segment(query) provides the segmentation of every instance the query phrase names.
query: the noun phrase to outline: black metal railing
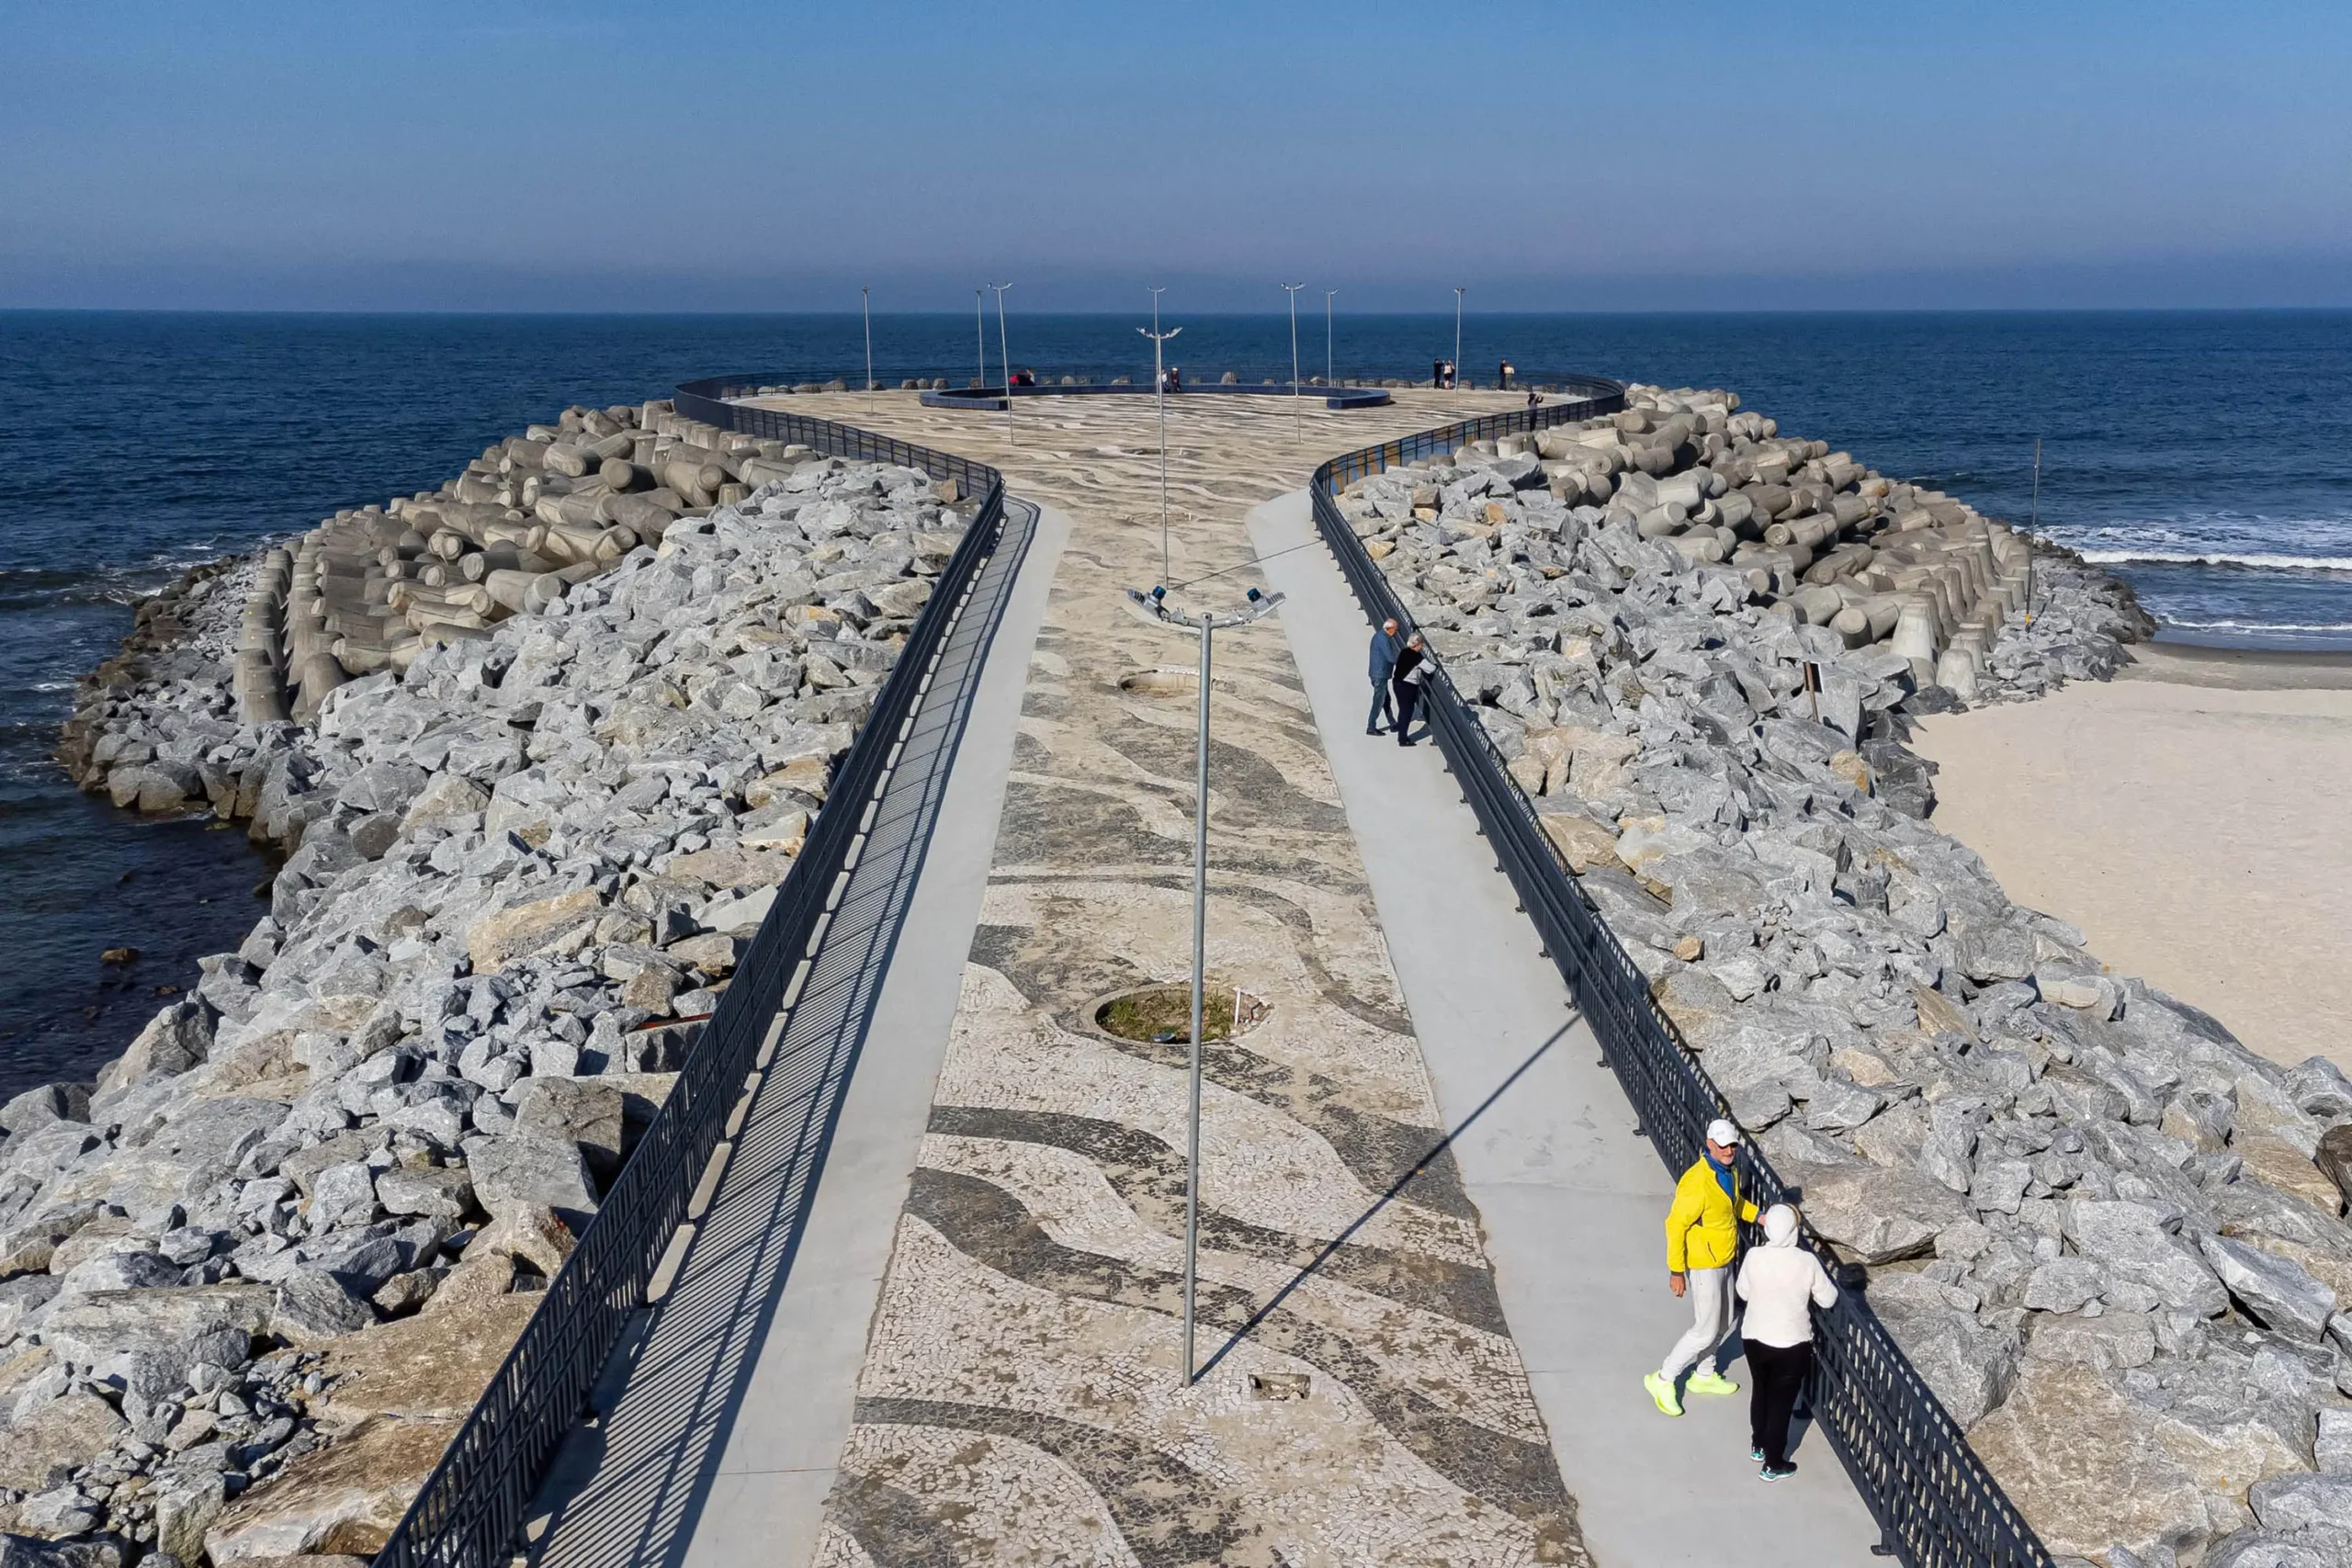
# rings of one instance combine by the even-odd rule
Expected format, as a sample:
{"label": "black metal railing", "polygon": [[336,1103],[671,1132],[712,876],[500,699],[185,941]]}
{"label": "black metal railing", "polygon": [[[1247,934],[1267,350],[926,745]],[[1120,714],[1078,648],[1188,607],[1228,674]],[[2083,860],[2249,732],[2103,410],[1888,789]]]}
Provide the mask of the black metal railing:
{"label": "black metal railing", "polygon": [[505,1568],[547,1472],[674,1240],[788,987],[820,935],[820,921],[967,587],[995,548],[1005,515],[1002,477],[989,467],[824,420],[739,407],[724,400],[734,382],[715,379],[679,387],[678,412],[726,429],[800,443],[831,456],[902,465],[954,480],[980,503],[831,784],[825,807],[661,1109],[508,1355],[376,1561],[377,1568]]}
{"label": "black metal railing", "polygon": [[[1645,979],[1585,895],[1477,717],[1433,658],[1424,707],[1432,734],[1501,866],[1589,1021],[1651,1143],[1668,1168],[1679,1172],[1697,1158],[1708,1121],[1730,1113],[1727,1103],[1653,997]],[[1916,1568],[2052,1568],[2050,1554],[1858,1291],[1847,1290],[1835,1308],[1818,1314],[1808,1406],[1872,1512],[1885,1549]],[[1337,457],[1317,469],[1309,487],[1317,525],[1373,624],[1391,615],[1409,628],[1414,618],[1356,536],[1334,498],[1347,484],[1387,468],[1447,455],[1471,442],[1583,421],[1623,408],[1623,389],[1615,383],[1590,379],[1573,401],[1468,421]],[[1789,1190],[1749,1142],[1742,1160],[1758,1206],[1781,1201]]]}

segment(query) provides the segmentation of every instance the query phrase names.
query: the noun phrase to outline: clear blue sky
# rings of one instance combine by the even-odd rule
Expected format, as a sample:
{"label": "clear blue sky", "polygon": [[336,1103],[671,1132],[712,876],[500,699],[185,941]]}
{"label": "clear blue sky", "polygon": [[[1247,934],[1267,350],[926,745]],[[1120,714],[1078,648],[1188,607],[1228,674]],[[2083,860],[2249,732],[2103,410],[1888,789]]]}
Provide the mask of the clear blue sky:
{"label": "clear blue sky", "polygon": [[388,5],[10,0],[0,27],[0,307],[778,310],[853,308],[869,282],[878,309],[962,308],[983,276],[1019,280],[1011,303],[1027,310],[1125,307],[1146,281],[1176,285],[1192,309],[1278,309],[1277,277],[1339,287],[1355,310],[1448,308],[1459,282],[1476,309],[2352,304],[2352,4],[2064,0],[1882,4],[1159,4]]}

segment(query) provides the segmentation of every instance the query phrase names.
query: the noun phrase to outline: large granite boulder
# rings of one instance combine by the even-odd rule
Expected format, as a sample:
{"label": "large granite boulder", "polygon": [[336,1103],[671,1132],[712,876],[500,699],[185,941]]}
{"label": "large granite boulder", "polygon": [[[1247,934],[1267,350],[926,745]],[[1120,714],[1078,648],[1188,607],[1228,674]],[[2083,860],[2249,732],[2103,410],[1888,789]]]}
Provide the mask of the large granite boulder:
{"label": "large granite boulder", "polygon": [[477,1199],[492,1214],[514,1203],[537,1203],[553,1210],[576,1232],[583,1230],[598,1206],[592,1171],[578,1145],[568,1139],[517,1134],[482,1135],[464,1140],[466,1159]]}
{"label": "large granite boulder", "polygon": [[470,1412],[541,1299],[536,1294],[503,1296],[466,1307],[380,1324],[329,1345],[319,1369],[333,1384],[320,1413],[324,1420],[340,1423],[378,1416],[408,1420],[461,1420]]}
{"label": "large granite boulder", "polygon": [[370,1558],[382,1548],[458,1429],[457,1421],[369,1418],[342,1438],[295,1459],[272,1478],[232,1502],[204,1536],[205,1550],[217,1568],[305,1554],[341,1552]]}
{"label": "large granite boulder", "polygon": [[1914,1170],[1858,1164],[1834,1167],[1808,1166],[1781,1171],[1783,1178],[1801,1187],[1801,1210],[1813,1227],[1849,1259],[1877,1265],[1923,1256],[1933,1250],[1937,1235],[1946,1227],[1971,1218],[1965,1202],[1949,1188]]}
{"label": "large granite boulder", "polygon": [[108,1450],[129,1425],[111,1404],[91,1393],[71,1391],[25,1408],[21,1398],[16,1415],[0,1422],[0,1485],[24,1492],[40,1492],[64,1483],[75,1471]]}
{"label": "large granite boulder", "polygon": [[2133,1201],[2076,1198],[2066,1203],[2062,1215],[2066,1237],[2085,1256],[2096,1258],[2110,1274],[2145,1285],[2167,1306],[2206,1316],[2218,1315],[2227,1308],[2228,1293],[2192,1246],[2166,1229],[2155,1212]]}
{"label": "large granite boulder", "polygon": [[2204,1234],[2198,1237],[2199,1246],[2219,1280],[2247,1314],[2273,1330],[2315,1344],[2320,1341],[2337,1305],[2335,1292],[2293,1261],[2221,1235]]}
{"label": "large granite boulder", "polygon": [[2162,1415],[2126,1398],[2093,1368],[2073,1362],[2028,1359],[2007,1402],[1970,1430],[1969,1442],[2054,1553],[2100,1559],[2119,1545],[2147,1560],[2170,1551],[2192,1561],[2216,1535],[2240,1524],[2247,1488],[2268,1475],[2290,1472],[2304,1463],[2267,1424],[2252,1418],[2206,1427]]}
{"label": "large granite boulder", "polygon": [[40,1327],[43,1343],[60,1356],[82,1364],[94,1364],[124,1350],[145,1349],[182,1355],[191,1363],[199,1360],[220,1366],[238,1366],[251,1358],[254,1337],[269,1330],[272,1292],[268,1286],[233,1282],[98,1293],[81,1297],[59,1297],[48,1309]]}

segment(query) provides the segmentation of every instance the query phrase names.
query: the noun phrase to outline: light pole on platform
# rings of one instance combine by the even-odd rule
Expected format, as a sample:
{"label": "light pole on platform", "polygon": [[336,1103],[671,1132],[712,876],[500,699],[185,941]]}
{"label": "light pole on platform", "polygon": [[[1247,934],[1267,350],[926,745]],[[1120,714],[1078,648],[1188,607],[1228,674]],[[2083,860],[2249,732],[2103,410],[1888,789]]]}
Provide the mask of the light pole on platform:
{"label": "light pole on platform", "polygon": [[2041,463],[2041,437],[2035,437],[2032,470],[2032,493],[2027,546],[2025,622],[2030,627],[2033,619],[2033,541],[2038,530],[2039,491]]}
{"label": "light pole on platform", "polygon": [[976,351],[978,357],[978,386],[984,389],[985,385],[984,312],[984,288],[976,288]]}
{"label": "light pole on platform", "polygon": [[1012,382],[1010,368],[1005,323],[1004,294],[1013,284],[1007,282],[987,286],[996,291],[999,308],[1001,356],[1005,378],[1005,408],[1007,414],[1007,428],[1009,440],[1012,430]]}
{"label": "light pole on platform", "polygon": [[1169,580],[1169,522],[1167,476],[1167,451],[1165,416],[1165,378],[1162,344],[1181,333],[1181,328],[1170,329],[1164,333],[1158,331],[1157,294],[1161,291],[1154,288],[1155,301],[1154,327],[1150,330],[1137,328],[1138,332],[1154,341],[1156,400],[1159,424],[1160,498],[1162,530],[1162,570],[1158,583],[1164,588]]}
{"label": "light pole on platform", "polygon": [[1188,1067],[1187,1176],[1182,1310],[1182,1379],[1186,1389],[1195,1382],[1195,1323],[1204,1020],[1209,743],[1213,633],[1250,624],[1273,612],[1285,597],[1249,589],[1244,609],[1221,615],[1204,611],[1196,617],[1182,616],[1166,606],[1164,584],[1148,594],[1130,589],[1127,595],[1139,615],[1164,625],[1196,628],[1198,637],[1198,703],[1193,873],[1193,909]]}
{"label": "light pole on platform", "polygon": [[1327,363],[1326,388],[1335,385],[1332,365],[1332,301],[1338,289],[1326,289],[1327,313]]}
{"label": "light pole on platform", "polygon": [[1293,357],[1293,378],[1292,383],[1295,426],[1295,435],[1301,433],[1300,378],[1295,304],[1296,292],[1306,286],[1303,282],[1280,285],[1288,296]]}
{"label": "light pole on platform", "polygon": [[1466,290],[1463,286],[1456,286],[1453,289],[1457,297],[1457,321],[1456,325],[1455,352],[1452,364],[1455,385],[1458,389],[1461,357],[1463,310],[1463,299]]}
{"label": "light pole on platform", "polygon": [[865,324],[866,374],[865,389],[869,393],[875,389],[871,330],[870,287],[861,287]]}

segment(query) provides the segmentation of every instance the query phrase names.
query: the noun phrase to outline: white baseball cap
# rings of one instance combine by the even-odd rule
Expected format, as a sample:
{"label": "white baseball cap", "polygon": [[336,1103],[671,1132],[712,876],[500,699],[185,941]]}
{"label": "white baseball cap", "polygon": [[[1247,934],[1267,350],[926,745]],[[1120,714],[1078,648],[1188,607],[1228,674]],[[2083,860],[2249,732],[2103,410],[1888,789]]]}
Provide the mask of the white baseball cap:
{"label": "white baseball cap", "polygon": [[1729,1119],[1718,1118],[1711,1122],[1706,1133],[1707,1141],[1724,1146],[1737,1146],[1741,1142],[1741,1135],[1736,1126]]}

